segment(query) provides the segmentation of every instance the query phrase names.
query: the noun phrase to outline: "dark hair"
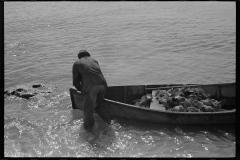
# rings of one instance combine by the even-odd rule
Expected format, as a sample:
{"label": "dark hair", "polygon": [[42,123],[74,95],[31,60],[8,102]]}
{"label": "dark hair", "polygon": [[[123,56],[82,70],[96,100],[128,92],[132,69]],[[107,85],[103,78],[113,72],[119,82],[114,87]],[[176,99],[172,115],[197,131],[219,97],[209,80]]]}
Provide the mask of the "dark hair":
{"label": "dark hair", "polygon": [[80,59],[86,56],[90,57],[90,54],[85,50],[80,50],[78,54],[78,58]]}

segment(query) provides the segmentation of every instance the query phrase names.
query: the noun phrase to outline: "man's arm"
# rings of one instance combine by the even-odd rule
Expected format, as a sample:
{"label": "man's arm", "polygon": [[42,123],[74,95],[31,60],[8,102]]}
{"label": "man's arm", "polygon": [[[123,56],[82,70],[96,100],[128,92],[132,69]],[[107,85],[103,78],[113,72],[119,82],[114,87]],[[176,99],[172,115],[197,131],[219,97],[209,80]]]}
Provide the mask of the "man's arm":
{"label": "man's arm", "polygon": [[77,65],[74,63],[72,70],[73,76],[73,86],[75,86],[75,88],[79,91],[81,91],[80,80],[81,82],[81,76],[79,72],[78,73]]}
{"label": "man's arm", "polygon": [[[108,87],[107,82],[103,74],[103,72],[102,74],[106,87]],[[96,61],[97,63],[101,72],[102,72],[100,66],[97,60]]]}

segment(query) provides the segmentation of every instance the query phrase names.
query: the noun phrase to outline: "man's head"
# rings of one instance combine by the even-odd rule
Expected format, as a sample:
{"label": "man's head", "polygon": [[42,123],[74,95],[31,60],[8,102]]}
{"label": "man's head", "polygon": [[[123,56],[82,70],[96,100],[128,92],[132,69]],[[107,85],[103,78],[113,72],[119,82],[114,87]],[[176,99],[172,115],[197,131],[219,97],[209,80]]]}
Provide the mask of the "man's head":
{"label": "man's head", "polygon": [[90,57],[90,54],[85,50],[80,50],[78,54],[78,58],[80,59],[86,56]]}

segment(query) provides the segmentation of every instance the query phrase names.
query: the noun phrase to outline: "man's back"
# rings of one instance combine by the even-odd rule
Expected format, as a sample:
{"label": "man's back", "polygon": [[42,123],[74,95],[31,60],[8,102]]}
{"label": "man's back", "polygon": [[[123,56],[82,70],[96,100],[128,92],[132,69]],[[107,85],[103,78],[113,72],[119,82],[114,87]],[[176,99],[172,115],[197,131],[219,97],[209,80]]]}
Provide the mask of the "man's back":
{"label": "man's back", "polygon": [[[75,62],[73,66],[73,74],[77,74],[76,72],[78,72],[82,83],[81,84],[81,88],[83,93],[85,93],[94,85],[102,84],[106,84],[107,85],[106,81],[101,71],[100,67],[98,63],[94,58],[86,56],[87,57],[84,57]],[[75,73],[74,72],[75,69]]]}

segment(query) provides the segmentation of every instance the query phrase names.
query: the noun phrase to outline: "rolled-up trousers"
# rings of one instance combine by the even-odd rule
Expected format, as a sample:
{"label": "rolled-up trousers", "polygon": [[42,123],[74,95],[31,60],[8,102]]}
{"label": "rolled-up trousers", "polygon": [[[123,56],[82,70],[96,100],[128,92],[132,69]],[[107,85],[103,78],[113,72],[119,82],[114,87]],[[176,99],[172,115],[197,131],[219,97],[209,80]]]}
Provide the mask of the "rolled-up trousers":
{"label": "rolled-up trousers", "polygon": [[103,101],[106,90],[106,86],[104,85],[95,85],[85,94],[84,99],[84,111],[83,109],[84,115],[84,128],[87,130],[92,128],[94,124],[94,116],[93,118],[94,108],[97,106],[101,106],[102,102]]}

